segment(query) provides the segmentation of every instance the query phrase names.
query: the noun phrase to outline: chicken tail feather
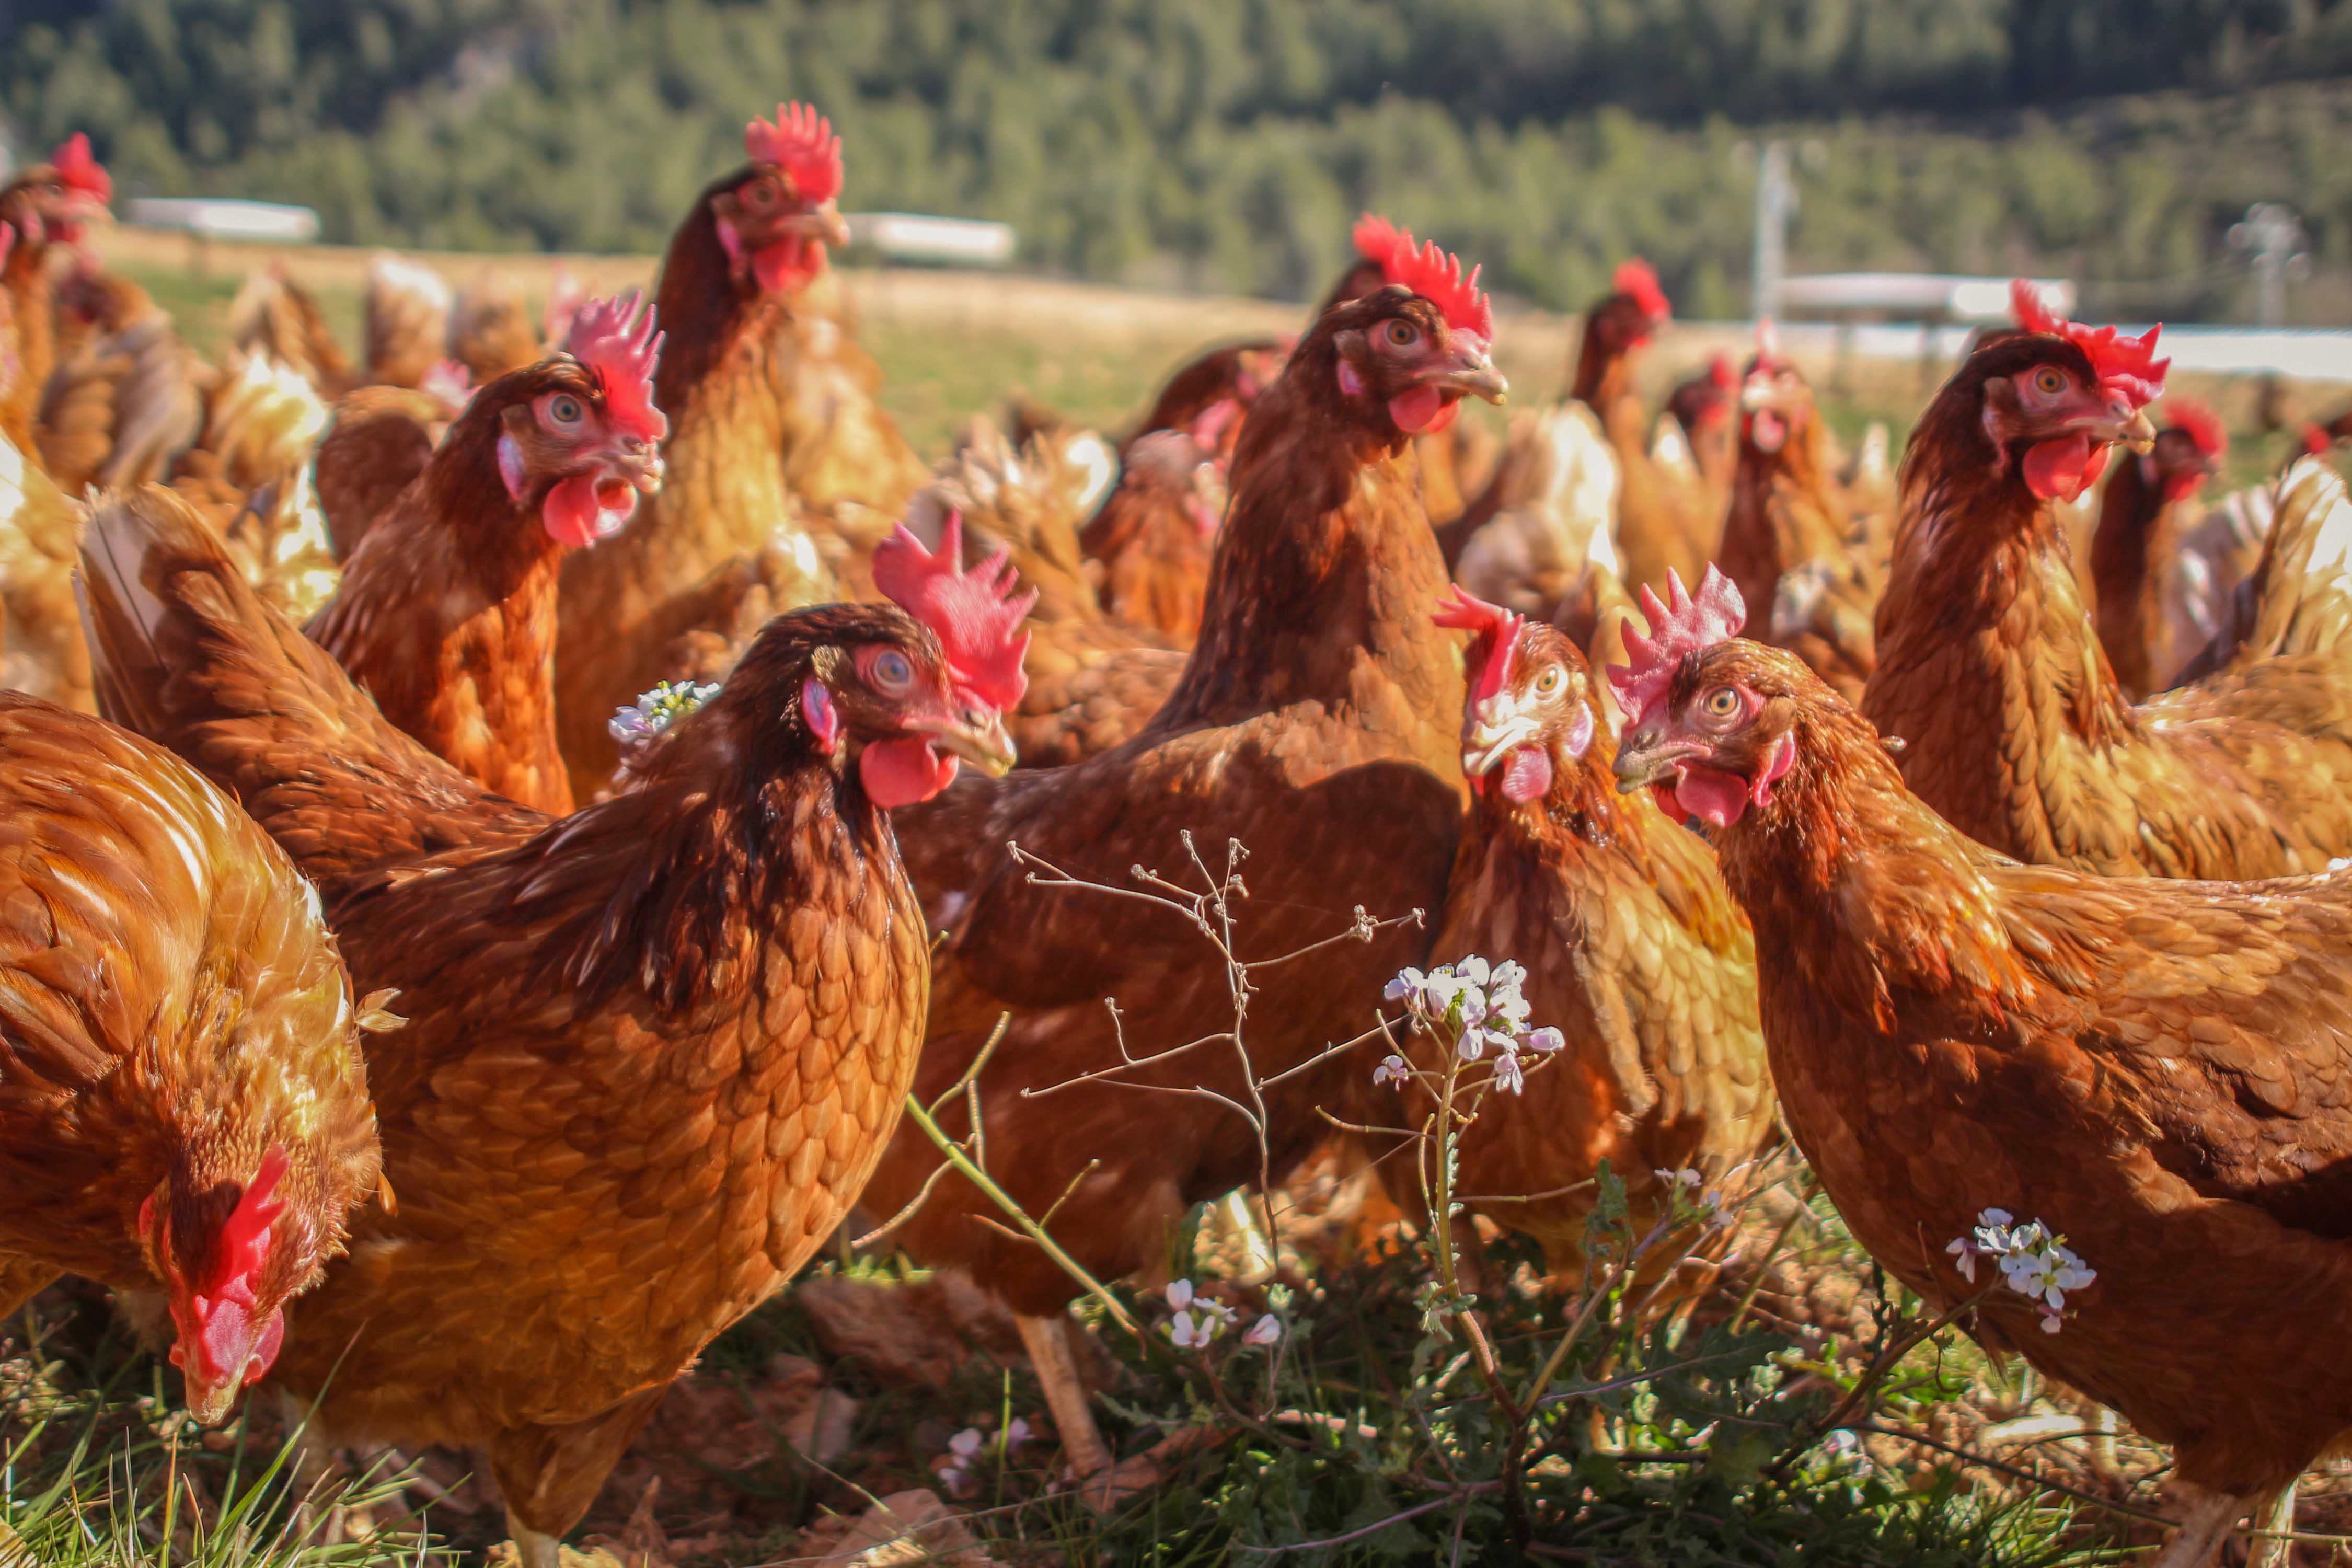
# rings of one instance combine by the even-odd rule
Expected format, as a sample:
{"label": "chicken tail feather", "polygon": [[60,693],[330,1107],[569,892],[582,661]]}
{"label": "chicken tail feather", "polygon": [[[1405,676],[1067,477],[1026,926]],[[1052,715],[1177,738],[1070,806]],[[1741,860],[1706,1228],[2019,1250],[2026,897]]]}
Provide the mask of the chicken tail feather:
{"label": "chicken tail feather", "polygon": [[468,817],[537,817],[484,791],[389,723],[330,657],[255,593],[220,541],[176,492],[152,485],[109,494],[93,509],[82,542],[78,587],[102,710],[107,717],[172,749],[238,798],[314,877],[434,846]]}
{"label": "chicken tail feather", "polygon": [[2330,655],[2352,679],[2352,506],[2343,479],[2325,461],[2305,457],[2295,461],[2278,482],[2276,511],[2259,562],[2232,595],[2212,642],[2180,679],[2186,683],[2215,670],[2287,655]]}

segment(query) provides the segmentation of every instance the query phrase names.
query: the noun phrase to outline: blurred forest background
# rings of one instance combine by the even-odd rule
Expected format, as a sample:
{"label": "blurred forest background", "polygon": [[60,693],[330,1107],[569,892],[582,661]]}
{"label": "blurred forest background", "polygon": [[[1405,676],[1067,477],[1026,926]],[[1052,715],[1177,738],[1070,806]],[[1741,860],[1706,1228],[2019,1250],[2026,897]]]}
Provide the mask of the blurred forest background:
{"label": "blurred forest background", "polygon": [[909,210],[1002,218],[1019,228],[1024,268],[1093,279],[1306,299],[1338,269],[1350,216],[1371,205],[1486,263],[1488,284],[1547,307],[1580,305],[1629,251],[1653,258],[1685,315],[1744,314],[1756,141],[1780,134],[1800,142],[1794,269],[1888,268],[2074,275],[2088,317],[2251,320],[2252,285],[2225,236],[2252,201],[2289,200],[2311,229],[2314,273],[2293,292],[2291,321],[2352,321],[2352,0],[9,0],[0,11],[0,110],[22,150],[86,128],[125,195],[233,195],[315,206],[331,242],[480,249],[655,250],[700,186],[740,161],[743,119],[782,99],[806,98],[829,112],[847,142],[845,210]]}

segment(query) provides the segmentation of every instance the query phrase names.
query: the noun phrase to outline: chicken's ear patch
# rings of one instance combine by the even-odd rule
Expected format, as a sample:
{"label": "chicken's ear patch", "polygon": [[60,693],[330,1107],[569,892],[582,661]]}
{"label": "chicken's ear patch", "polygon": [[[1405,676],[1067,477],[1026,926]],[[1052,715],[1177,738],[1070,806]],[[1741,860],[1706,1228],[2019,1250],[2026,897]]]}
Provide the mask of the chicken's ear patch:
{"label": "chicken's ear patch", "polygon": [[1736,584],[1710,563],[1696,595],[1686,591],[1677,574],[1669,569],[1669,598],[1664,603],[1646,584],[1641,590],[1641,606],[1649,629],[1646,637],[1626,623],[1622,636],[1631,660],[1627,666],[1610,666],[1607,671],[1617,703],[1629,719],[1638,721],[1668,693],[1675,671],[1685,656],[1736,637],[1745,623],[1745,607]]}
{"label": "chicken's ear patch", "polygon": [[837,752],[842,723],[829,690],[821,681],[812,678],[804,682],[802,693],[803,715],[821,752],[830,755]]}
{"label": "chicken's ear patch", "polygon": [[1442,599],[1432,618],[1437,626],[1469,631],[1475,635],[1465,658],[1469,679],[1469,709],[1474,713],[1507,687],[1515,662],[1517,641],[1526,623],[1523,616],[1470,595],[1457,584],[1451,587],[1452,599]]}
{"label": "chicken's ear patch", "polygon": [[980,700],[1001,713],[1016,709],[1028,686],[1023,664],[1031,636],[1023,626],[1038,596],[1035,589],[1022,594],[1005,546],[967,571],[961,569],[961,514],[952,509],[947,514],[937,552],[930,551],[903,524],[877,549],[871,564],[877,587],[940,637],[958,694]]}

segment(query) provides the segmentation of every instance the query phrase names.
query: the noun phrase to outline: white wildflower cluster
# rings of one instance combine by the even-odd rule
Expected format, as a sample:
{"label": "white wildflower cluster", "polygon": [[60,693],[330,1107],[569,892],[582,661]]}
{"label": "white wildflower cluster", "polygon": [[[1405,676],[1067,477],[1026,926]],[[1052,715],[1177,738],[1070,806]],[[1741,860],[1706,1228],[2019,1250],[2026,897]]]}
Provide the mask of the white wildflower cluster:
{"label": "white wildflower cluster", "polygon": [[[1166,1287],[1165,1297],[1174,1314],[1163,1328],[1178,1349],[1203,1349],[1234,1327],[1239,1316],[1228,1304],[1196,1291],[1191,1280],[1180,1278]],[[1256,1347],[1273,1344],[1281,1337],[1281,1324],[1271,1312],[1262,1316],[1239,1337],[1244,1345]]]}
{"label": "white wildflower cluster", "polygon": [[2039,1219],[2017,1225],[2009,1211],[1990,1207],[1981,1212],[1972,1236],[1953,1240],[1947,1247],[1962,1277],[1973,1284],[1979,1258],[1995,1259],[2007,1287],[2034,1300],[2042,1315],[2042,1331],[2053,1334],[2060,1332],[2067,1291],[2088,1286],[2096,1277],[2096,1271],[2084,1266],[2081,1258]]}
{"label": "white wildflower cluster", "polygon": [[608,731],[616,742],[626,748],[647,742],[664,732],[673,722],[700,707],[720,689],[720,683],[671,682],[665,679],[638,698],[634,704],[619,708],[608,722]]}
{"label": "white wildflower cluster", "polygon": [[[1529,1007],[1520,991],[1528,973],[1512,960],[1493,963],[1475,953],[1426,973],[1408,966],[1384,988],[1386,1000],[1403,1003],[1414,1023],[1453,1037],[1460,1059],[1472,1063],[1494,1054],[1493,1086],[1514,1094],[1523,1091],[1525,1054],[1543,1055],[1559,1051],[1566,1042],[1557,1027],[1529,1028]],[[1402,1084],[1412,1073],[1403,1058],[1391,1054],[1374,1069],[1373,1084]]]}
{"label": "white wildflower cluster", "polygon": [[1026,1421],[1015,1417],[993,1442],[976,1427],[967,1427],[950,1439],[948,1455],[937,1472],[940,1479],[952,1496],[967,1496],[972,1489],[974,1471],[982,1457],[992,1448],[1000,1460],[1009,1457],[1013,1450],[1028,1443],[1032,1436]]}
{"label": "white wildflower cluster", "polygon": [[[1709,1224],[1726,1221],[1721,1192],[1706,1189],[1704,1173],[1695,1168],[1685,1167],[1677,1170],[1654,1169],[1653,1174],[1676,1206],[1695,1211]],[[1748,1168],[1748,1162],[1727,1173],[1727,1181],[1736,1178]]]}

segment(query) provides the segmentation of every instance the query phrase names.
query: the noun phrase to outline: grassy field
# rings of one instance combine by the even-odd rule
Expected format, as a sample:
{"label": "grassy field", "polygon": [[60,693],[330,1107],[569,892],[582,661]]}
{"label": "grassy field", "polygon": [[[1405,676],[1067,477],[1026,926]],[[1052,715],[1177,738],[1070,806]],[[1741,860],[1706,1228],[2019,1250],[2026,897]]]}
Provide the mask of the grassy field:
{"label": "grassy field", "polygon": [[[1990,1362],[1953,1328],[1910,1342],[1919,1310],[1856,1252],[1798,1163],[1780,1161],[1736,1198],[1711,1286],[1663,1313],[1631,1259],[1647,1243],[1601,1210],[1581,1278],[1545,1280],[1529,1248],[1487,1228],[1458,1247],[1483,1281],[1475,1310],[1510,1384],[1549,1379],[1566,1403],[1499,1419],[1464,1372],[1463,1314],[1433,1311],[1456,1247],[1435,1220],[1355,1229],[1345,1194],[1310,1182],[1271,1244],[1215,1205],[1171,1239],[1170,1271],[1284,1329],[1276,1348],[1176,1352],[1161,1296],[1120,1285],[1092,1316],[1107,1432],[1129,1455],[1153,1455],[1160,1485],[1098,1516],[1057,1485],[1045,1443],[1018,1439],[1046,1418],[1008,1319],[888,1255],[835,1247],[802,1283],[716,1342],[615,1474],[584,1526],[586,1542],[631,1568],[730,1568],[856,1558],[908,1527],[945,1561],[1029,1564],[1509,1561],[1530,1515],[1549,1560],[1635,1564],[2047,1565],[2105,1562],[2161,1534],[2168,1457],[2072,1394]],[[465,1453],[376,1454],[338,1485],[363,1539],[331,1550],[295,1541],[282,1413],[257,1402],[222,1432],[197,1433],[177,1405],[177,1376],[140,1343],[100,1290],[66,1286],[0,1327],[0,1568],[12,1568],[9,1528],[58,1568],[262,1568],[482,1560],[505,1536],[500,1512]],[[864,341],[884,367],[887,405],[927,455],[1015,391],[1112,429],[1139,412],[1168,369],[1207,342],[1295,330],[1298,310],[1255,300],[1151,295],[1034,279],[870,269],[852,274]],[[183,240],[116,229],[101,242],[208,349],[249,266],[280,264],[318,294],[345,342],[356,345],[364,252],[192,250]],[[1901,433],[1926,390],[1916,366],[1811,367],[1843,434],[1885,417]],[[1526,313],[1501,321],[1498,355],[1524,404],[1556,393],[1573,342],[1574,319]],[[1650,363],[1659,387],[1738,342],[1726,332],[1676,327]],[[2352,1485],[2332,1472],[2305,1483],[2305,1529],[2352,1526]],[[599,290],[647,280],[649,258],[571,258]],[[2251,387],[2200,387],[2251,430]],[[536,294],[547,260],[494,259]],[[2243,440],[2238,463],[2252,473],[2275,447]],[[462,282],[483,258],[428,258]],[[2334,1561],[2318,1542],[2298,1563]]]}

